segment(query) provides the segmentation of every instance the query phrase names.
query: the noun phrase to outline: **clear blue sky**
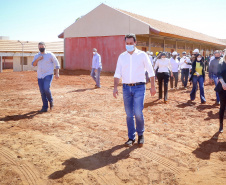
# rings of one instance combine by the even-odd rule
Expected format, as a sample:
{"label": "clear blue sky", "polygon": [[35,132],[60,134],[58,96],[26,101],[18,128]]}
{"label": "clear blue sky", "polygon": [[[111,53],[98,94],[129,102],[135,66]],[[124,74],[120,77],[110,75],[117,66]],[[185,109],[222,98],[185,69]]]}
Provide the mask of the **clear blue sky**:
{"label": "clear blue sky", "polygon": [[79,17],[88,13],[102,3],[104,3],[114,8],[119,8],[131,12],[155,19],[179,26],[219,38],[226,39],[226,0],[148,0],[72,0],[0,0],[0,36],[9,36],[11,40],[38,41],[44,41],[46,42],[63,40],[56,37],[61,33]]}

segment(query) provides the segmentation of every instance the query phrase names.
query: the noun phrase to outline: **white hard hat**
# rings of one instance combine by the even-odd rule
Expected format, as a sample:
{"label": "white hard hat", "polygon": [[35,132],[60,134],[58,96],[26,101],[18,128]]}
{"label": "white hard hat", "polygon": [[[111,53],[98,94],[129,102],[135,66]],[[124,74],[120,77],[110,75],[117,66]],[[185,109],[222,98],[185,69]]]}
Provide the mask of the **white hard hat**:
{"label": "white hard hat", "polygon": [[199,49],[196,49],[192,52],[196,53],[199,53]]}
{"label": "white hard hat", "polygon": [[177,55],[177,52],[175,50],[172,54],[173,56]]}
{"label": "white hard hat", "polygon": [[153,52],[150,52],[150,55],[153,55]]}

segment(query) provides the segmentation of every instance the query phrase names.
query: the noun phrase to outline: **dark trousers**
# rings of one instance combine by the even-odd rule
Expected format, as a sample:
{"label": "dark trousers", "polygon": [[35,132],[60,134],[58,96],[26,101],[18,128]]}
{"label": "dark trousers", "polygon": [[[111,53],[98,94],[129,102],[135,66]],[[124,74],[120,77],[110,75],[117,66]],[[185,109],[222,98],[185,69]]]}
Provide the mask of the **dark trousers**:
{"label": "dark trousers", "polygon": [[169,74],[168,72],[164,72],[162,73],[157,73],[158,82],[159,86],[159,99],[162,99],[162,83],[164,80],[164,101],[167,101],[168,95],[168,86],[169,78]]}
{"label": "dark trousers", "polygon": [[219,113],[220,125],[220,130],[223,129],[223,122],[225,109],[226,103],[226,91],[224,91],[226,90],[222,91],[219,93],[220,101],[220,109]]}
{"label": "dark trousers", "polygon": [[182,84],[185,86],[183,87],[187,87],[188,78],[189,74],[189,70],[187,67],[186,69],[182,69],[181,72],[181,78]]}
{"label": "dark trousers", "polygon": [[170,77],[170,85],[172,89],[173,87],[173,79],[175,79],[175,87],[177,87],[178,81],[178,72],[173,72],[173,77]]}

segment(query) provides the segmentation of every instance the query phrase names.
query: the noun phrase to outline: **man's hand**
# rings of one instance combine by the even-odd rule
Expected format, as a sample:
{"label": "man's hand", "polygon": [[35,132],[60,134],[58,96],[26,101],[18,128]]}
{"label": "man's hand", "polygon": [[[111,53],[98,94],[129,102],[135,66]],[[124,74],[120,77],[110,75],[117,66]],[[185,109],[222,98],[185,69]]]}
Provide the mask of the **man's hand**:
{"label": "man's hand", "polygon": [[43,59],[43,56],[40,56],[37,58],[39,62],[41,60]]}
{"label": "man's hand", "polygon": [[38,62],[43,59],[43,56],[40,56],[34,61],[33,66],[37,66]]}
{"label": "man's hand", "polygon": [[55,80],[59,79],[59,69],[56,69],[55,79],[57,79]]}
{"label": "man's hand", "polygon": [[113,92],[113,96],[117,99],[118,94],[118,90],[116,89],[114,89]]}
{"label": "man's hand", "polygon": [[152,87],[151,86],[150,91],[151,96],[154,96],[156,93],[156,88],[154,87]]}
{"label": "man's hand", "polygon": [[55,74],[55,78],[56,80],[59,79],[59,74]]}
{"label": "man's hand", "polygon": [[171,77],[173,77],[173,72],[171,72]]}

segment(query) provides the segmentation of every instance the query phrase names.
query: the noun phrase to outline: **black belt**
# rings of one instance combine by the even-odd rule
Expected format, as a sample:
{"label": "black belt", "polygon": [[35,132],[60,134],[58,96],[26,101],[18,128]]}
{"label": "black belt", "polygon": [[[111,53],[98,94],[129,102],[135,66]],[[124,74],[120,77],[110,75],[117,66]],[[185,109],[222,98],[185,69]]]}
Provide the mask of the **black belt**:
{"label": "black belt", "polygon": [[137,82],[139,83],[128,84],[124,84],[128,86],[133,86],[144,85],[146,83],[144,82]]}

